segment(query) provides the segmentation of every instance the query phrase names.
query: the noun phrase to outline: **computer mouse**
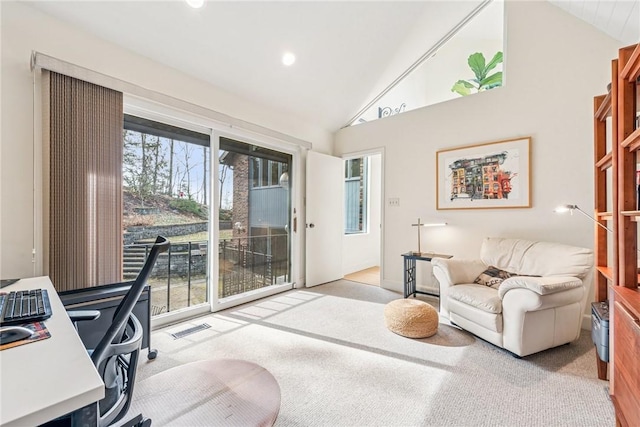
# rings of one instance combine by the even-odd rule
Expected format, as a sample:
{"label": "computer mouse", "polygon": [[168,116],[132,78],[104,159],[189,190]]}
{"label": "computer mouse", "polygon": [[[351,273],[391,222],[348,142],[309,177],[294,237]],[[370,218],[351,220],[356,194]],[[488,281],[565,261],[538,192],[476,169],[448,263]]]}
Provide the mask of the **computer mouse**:
{"label": "computer mouse", "polygon": [[0,344],[6,344],[23,339],[30,337],[32,335],[33,331],[27,328],[18,326],[11,326],[0,328]]}

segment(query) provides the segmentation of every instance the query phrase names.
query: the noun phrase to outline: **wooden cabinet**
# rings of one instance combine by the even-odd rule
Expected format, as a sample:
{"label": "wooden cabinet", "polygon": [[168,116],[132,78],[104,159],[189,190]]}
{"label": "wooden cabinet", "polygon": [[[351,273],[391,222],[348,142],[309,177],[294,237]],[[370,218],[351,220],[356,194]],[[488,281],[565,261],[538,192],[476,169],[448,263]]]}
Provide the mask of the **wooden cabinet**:
{"label": "wooden cabinet", "polygon": [[[637,224],[640,219],[638,207],[638,185],[636,176],[640,147],[640,125],[638,117],[640,73],[640,44],[620,49],[618,57],[611,62],[612,78],[609,93],[594,98],[595,216],[602,225],[608,224],[613,235],[608,235],[606,230],[596,226],[595,233],[595,247],[597,276],[595,286],[595,297],[597,301],[609,300],[610,318],[610,364],[609,368],[610,390],[615,408],[617,424],[623,426],[640,426],[640,297],[638,267],[638,231]],[[602,380],[607,378],[607,365],[598,359],[598,375]]]}
{"label": "wooden cabinet", "polygon": [[613,378],[615,386],[613,398],[616,409],[616,414],[619,424],[625,426],[640,426],[640,364],[638,359],[640,355],[640,300],[638,291],[624,287],[618,286],[613,288],[613,322],[615,326],[615,335],[616,347],[614,355],[614,363]]}

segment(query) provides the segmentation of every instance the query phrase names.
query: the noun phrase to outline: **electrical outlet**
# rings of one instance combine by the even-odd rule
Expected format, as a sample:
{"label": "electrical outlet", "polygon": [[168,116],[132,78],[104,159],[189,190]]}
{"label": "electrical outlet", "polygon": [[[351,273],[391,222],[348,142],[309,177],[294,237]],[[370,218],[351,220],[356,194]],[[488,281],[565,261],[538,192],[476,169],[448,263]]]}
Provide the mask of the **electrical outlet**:
{"label": "electrical outlet", "polygon": [[388,201],[388,206],[391,207],[399,207],[400,205],[400,203],[399,198],[389,198]]}

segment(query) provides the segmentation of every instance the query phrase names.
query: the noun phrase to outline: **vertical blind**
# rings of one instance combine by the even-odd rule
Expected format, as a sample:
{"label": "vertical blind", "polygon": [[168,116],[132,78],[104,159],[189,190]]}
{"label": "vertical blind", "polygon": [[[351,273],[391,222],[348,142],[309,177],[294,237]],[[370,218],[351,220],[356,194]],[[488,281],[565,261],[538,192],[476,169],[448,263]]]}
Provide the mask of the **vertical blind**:
{"label": "vertical blind", "polygon": [[49,78],[49,231],[48,274],[58,291],[72,290],[121,281],[122,273],[122,210],[123,98],[122,93],[51,71]]}

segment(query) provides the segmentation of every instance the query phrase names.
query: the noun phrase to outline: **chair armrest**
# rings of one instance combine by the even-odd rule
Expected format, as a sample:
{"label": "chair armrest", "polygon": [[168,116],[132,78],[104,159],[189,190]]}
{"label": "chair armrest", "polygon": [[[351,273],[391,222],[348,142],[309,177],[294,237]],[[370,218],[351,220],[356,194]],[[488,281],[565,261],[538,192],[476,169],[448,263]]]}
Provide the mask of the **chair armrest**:
{"label": "chair armrest", "polygon": [[583,282],[578,278],[570,276],[548,276],[542,277],[520,276],[514,276],[503,281],[500,285],[498,291],[500,299],[503,299],[506,293],[513,289],[527,289],[532,291],[539,295],[546,295],[584,286]]}
{"label": "chair armrest", "polygon": [[438,280],[441,286],[450,286],[458,284],[465,284],[472,283],[487,267],[482,261],[478,260],[450,259],[436,258],[432,258],[431,262],[433,267],[433,274]]}
{"label": "chair armrest", "polygon": [[71,310],[66,312],[67,313],[72,322],[84,321],[91,320],[97,320],[100,316],[100,311],[96,310]]}
{"label": "chair armrest", "polygon": [[[100,367],[103,362],[113,356],[124,355],[140,350],[142,341],[143,333],[142,325],[134,314],[131,314],[127,320],[127,324],[131,330],[125,341],[118,343],[107,342],[106,349],[103,351],[94,350],[91,356],[93,362],[96,367]],[[103,344],[104,338],[103,339],[96,348],[97,349]]]}

